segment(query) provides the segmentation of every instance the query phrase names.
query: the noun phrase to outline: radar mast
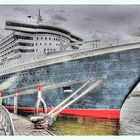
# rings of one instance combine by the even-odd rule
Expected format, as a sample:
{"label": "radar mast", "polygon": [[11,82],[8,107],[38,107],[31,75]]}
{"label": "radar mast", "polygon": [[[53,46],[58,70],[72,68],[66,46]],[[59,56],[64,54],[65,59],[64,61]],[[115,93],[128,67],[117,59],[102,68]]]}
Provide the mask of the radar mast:
{"label": "radar mast", "polygon": [[38,13],[37,22],[38,25],[42,20],[42,18],[40,13],[40,9],[38,9]]}

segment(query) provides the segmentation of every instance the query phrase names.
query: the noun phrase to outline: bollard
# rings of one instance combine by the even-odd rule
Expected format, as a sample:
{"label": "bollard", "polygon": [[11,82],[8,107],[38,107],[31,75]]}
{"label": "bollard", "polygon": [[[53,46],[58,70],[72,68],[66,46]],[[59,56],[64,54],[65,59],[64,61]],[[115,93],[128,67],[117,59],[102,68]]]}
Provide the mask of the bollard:
{"label": "bollard", "polygon": [[41,95],[42,93],[42,86],[40,83],[38,86],[38,97],[36,102],[35,107],[34,115],[37,116],[38,114],[38,109],[41,102],[43,108],[43,112],[45,115],[46,111],[46,107],[47,109],[46,104],[44,100]]}
{"label": "bollard", "polygon": [[14,114],[17,114],[18,101],[19,91],[17,88],[16,92],[16,96],[14,96]]}
{"label": "bollard", "polygon": [[2,104],[2,91],[0,89],[0,107]]}

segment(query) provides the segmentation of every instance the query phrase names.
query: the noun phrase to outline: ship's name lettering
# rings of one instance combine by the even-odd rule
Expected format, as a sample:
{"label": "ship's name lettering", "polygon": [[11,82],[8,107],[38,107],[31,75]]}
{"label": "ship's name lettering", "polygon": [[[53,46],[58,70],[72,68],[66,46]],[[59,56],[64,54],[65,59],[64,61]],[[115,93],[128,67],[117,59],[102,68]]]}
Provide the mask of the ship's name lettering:
{"label": "ship's name lettering", "polygon": [[72,57],[73,59],[81,57],[82,57],[86,56],[84,57],[89,56],[93,56],[94,54],[94,52],[90,51],[92,52],[82,52],[77,54],[73,54]]}

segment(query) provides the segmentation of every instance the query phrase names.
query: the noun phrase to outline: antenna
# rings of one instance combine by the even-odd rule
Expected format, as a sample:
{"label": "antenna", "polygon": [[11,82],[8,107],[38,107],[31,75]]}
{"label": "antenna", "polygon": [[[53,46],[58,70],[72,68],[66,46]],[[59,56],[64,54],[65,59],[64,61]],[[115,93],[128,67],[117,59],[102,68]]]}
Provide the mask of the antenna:
{"label": "antenna", "polygon": [[38,15],[37,20],[37,24],[40,24],[38,23],[42,21],[42,18],[40,14],[40,9],[38,9]]}

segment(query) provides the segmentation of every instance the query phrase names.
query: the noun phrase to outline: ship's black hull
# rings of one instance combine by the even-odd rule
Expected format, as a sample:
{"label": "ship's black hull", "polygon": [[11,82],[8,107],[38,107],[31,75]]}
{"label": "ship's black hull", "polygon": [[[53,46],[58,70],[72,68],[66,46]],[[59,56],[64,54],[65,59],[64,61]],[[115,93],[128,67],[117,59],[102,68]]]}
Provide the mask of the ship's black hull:
{"label": "ship's black hull", "polygon": [[[107,73],[107,79],[93,90],[85,96],[67,108],[67,110],[77,110],[81,111],[86,110],[116,110],[120,110],[125,100],[130,93],[139,82],[140,70],[140,49],[128,50],[117,52],[83,58],[78,59],[50,65],[20,72],[21,73],[14,73],[10,75],[7,75],[7,77],[13,77],[17,75],[20,77],[14,81],[10,87],[2,91],[4,95],[13,94],[16,90],[21,88],[35,85],[41,83],[45,83],[54,84],[68,81],[73,80],[84,80],[91,79],[95,80],[101,79],[103,75]],[[57,105],[73,92],[64,92],[65,88],[61,87],[56,89],[50,90],[44,89],[42,95],[46,103],[48,108],[55,107]],[[37,93],[32,95],[20,96],[18,106],[22,108],[33,108],[37,99]],[[66,87],[70,90],[74,91],[80,87],[84,83],[79,83]],[[13,105],[13,99],[5,99],[3,102],[5,106]],[[5,81],[4,76],[0,78],[1,83]]]}

